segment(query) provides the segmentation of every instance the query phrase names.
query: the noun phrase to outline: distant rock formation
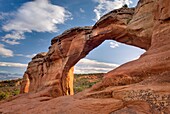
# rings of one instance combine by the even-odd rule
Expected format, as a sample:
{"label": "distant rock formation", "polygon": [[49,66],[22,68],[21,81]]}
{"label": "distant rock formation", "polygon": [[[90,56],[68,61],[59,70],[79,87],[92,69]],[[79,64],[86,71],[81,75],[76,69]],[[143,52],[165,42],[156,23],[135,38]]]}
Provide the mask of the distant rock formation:
{"label": "distant rock formation", "polygon": [[[136,8],[131,8],[123,7],[119,9],[111,11],[111,12],[105,15],[92,27],[81,27],[73,28],[64,32],[64,33],[52,39],[51,45],[47,54],[39,54],[33,58],[33,59],[29,64],[27,70],[24,75],[25,82],[22,85],[22,93],[26,92],[28,86],[28,94],[22,94],[13,98],[10,102],[5,101],[0,103],[0,112],[5,113],[39,113],[44,114],[48,113],[65,114],[79,114],[83,113],[90,114],[164,114],[170,114],[170,37],[170,4],[169,0],[140,0]],[[64,96],[69,94],[73,94],[72,89],[73,70],[71,69],[80,59],[85,57],[89,52],[98,46],[104,41],[110,39],[144,49],[147,51],[138,59],[127,63],[107,73],[102,81],[98,83],[91,88],[75,95],[71,96]]]}

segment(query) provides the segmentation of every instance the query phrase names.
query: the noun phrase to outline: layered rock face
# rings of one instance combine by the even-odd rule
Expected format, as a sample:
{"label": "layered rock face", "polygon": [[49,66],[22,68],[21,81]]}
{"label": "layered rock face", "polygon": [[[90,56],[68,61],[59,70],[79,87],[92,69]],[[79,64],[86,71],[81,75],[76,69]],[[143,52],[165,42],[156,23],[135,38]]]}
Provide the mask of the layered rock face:
{"label": "layered rock face", "polygon": [[[170,4],[169,0],[140,0],[136,8],[128,8],[124,7],[120,9],[112,11],[104,16],[92,27],[82,27],[70,29],[59,36],[53,38],[48,53],[42,53],[35,56],[28,66],[27,70],[24,75],[24,80],[22,84],[22,93],[27,92],[29,94],[22,94],[8,101],[0,102],[0,112],[5,113],[35,113],[79,114],[83,113],[88,114],[170,114],[170,38]],[[137,60],[129,62],[106,74],[103,80],[95,85],[91,88],[82,92],[72,96],[63,96],[63,95],[73,94],[72,88],[73,72],[73,67],[80,59],[84,57],[93,49],[99,45],[105,40],[112,39],[124,43],[142,48],[147,51]],[[57,97],[62,95],[63,97]]]}

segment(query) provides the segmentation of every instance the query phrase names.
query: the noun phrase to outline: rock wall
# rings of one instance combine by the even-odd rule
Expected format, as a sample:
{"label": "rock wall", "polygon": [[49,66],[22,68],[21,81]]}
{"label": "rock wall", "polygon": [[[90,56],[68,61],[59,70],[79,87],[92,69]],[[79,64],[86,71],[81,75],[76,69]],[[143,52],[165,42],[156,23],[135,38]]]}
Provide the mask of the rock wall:
{"label": "rock wall", "polygon": [[[170,4],[169,0],[140,0],[136,8],[132,9],[124,7],[120,9],[112,11],[101,18],[93,27],[73,28],[54,38],[47,54],[40,54],[34,57],[32,61],[29,64],[26,72],[25,79],[29,78],[29,81],[23,82],[23,88],[26,88],[26,85],[29,85],[29,93],[21,95],[6,101],[0,103],[0,112],[5,113],[39,113],[44,114],[48,113],[63,114],[79,114],[83,113],[90,114],[169,114],[170,112],[170,38]],[[105,74],[105,78],[91,88],[75,95],[71,96],[61,96],[63,95],[67,95],[71,89],[71,83],[69,83],[68,72],[80,59],[84,57],[93,49],[99,45],[105,40],[111,39],[131,45],[146,49],[146,52],[137,60],[129,62]],[[26,83],[30,81],[30,85]]]}

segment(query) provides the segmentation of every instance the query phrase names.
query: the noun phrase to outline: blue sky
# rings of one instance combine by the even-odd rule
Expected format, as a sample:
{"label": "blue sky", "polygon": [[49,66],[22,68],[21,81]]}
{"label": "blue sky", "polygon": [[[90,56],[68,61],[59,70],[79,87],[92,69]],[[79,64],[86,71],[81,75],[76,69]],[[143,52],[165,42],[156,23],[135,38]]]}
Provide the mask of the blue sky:
{"label": "blue sky", "polygon": [[[36,53],[43,52],[47,52],[52,38],[60,34],[65,30],[73,27],[80,26],[88,26],[92,25],[104,14],[112,10],[121,7],[125,3],[129,5],[129,7],[136,6],[138,0],[0,0],[0,72],[9,73],[16,73],[23,74],[26,68],[27,64]],[[76,65],[75,70],[76,73],[102,72],[106,72],[126,62],[134,59],[138,57],[145,51],[131,46],[118,43],[114,41],[105,41],[104,43],[92,51],[87,57],[83,59]]]}

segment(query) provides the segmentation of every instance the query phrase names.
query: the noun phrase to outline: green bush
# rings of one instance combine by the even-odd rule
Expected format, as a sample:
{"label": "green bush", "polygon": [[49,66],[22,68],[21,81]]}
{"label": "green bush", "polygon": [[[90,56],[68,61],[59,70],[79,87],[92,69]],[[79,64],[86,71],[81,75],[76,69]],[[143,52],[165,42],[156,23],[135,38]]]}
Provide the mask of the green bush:
{"label": "green bush", "polygon": [[13,91],[12,94],[14,96],[18,95],[20,92],[20,91],[21,90],[17,89]]}
{"label": "green bush", "polygon": [[86,88],[80,87],[74,87],[74,92],[77,93],[82,91]]}
{"label": "green bush", "polygon": [[0,92],[0,100],[7,99],[9,96],[9,94],[4,92]]}
{"label": "green bush", "polygon": [[88,84],[89,88],[93,86],[93,85],[97,83],[98,82],[92,82]]}

